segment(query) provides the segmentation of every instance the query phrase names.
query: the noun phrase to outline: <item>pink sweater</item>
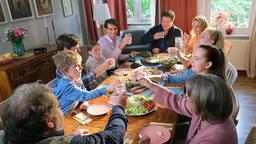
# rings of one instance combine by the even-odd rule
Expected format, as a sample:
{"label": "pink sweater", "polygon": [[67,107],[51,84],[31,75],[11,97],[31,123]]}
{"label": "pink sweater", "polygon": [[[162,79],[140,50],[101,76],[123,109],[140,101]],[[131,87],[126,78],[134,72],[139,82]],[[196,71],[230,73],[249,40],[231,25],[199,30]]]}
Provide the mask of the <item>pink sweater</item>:
{"label": "pink sweater", "polygon": [[[204,144],[238,144],[236,128],[234,123],[232,119],[230,118],[226,120],[226,121],[222,123],[214,124],[209,123],[206,121],[202,121],[200,117],[193,112],[188,102],[186,97],[183,97],[179,96],[175,93],[163,87],[159,87],[155,93],[154,94],[154,101],[163,105],[170,109],[171,109],[177,112],[177,113],[185,115],[192,118],[191,124],[188,132],[187,141],[190,140],[190,144],[199,144],[197,143]],[[200,129],[198,130],[196,134],[194,134],[196,130],[197,130],[200,123],[201,123]]]}

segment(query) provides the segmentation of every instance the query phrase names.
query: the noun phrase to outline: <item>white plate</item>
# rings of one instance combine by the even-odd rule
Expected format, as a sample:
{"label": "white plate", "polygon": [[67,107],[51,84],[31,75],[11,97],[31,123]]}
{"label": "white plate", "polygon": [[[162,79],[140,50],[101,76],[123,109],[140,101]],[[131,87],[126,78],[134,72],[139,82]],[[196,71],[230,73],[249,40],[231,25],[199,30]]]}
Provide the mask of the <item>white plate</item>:
{"label": "white plate", "polygon": [[148,126],[144,128],[140,131],[139,136],[144,137],[142,136],[148,135],[146,136],[150,137],[150,144],[156,144],[165,143],[170,139],[171,135],[170,131],[166,128],[161,126]]}
{"label": "white plate", "polygon": [[108,103],[100,102],[102,103],[99,103],[91,105],[87,108],[87,112],[91,115],[101,115],[105,114],[111,110],[112,110],[112,105]]}

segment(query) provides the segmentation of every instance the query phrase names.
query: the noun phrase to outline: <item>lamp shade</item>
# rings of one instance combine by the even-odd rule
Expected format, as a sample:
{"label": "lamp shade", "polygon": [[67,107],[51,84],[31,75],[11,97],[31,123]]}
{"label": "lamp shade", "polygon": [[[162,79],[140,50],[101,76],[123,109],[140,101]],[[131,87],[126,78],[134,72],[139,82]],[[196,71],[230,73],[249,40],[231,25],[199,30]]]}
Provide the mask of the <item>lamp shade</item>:
{"label": "lamp shade", "polygon": [[99,24],[103,24],[105,20],[109,19],[110,18],[111,18],[109,10],[108,5],[104,3],[99,3],[101,4],[95,4],[93,10],[93,19],[99,23]]}

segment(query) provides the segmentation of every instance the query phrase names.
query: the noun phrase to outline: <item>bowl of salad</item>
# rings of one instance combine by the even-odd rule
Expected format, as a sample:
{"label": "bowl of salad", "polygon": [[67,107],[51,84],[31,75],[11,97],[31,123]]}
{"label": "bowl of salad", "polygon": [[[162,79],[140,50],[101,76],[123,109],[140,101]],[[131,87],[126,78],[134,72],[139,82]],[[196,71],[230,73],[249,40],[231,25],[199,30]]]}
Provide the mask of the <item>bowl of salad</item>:
{"label": "bowl of salad", "polygon": [[171,68],[173,66],[177,63],[177,59],[174,57],[167,57],[163,59],[161,59],[160,63],[163,67],[167,68]]}
{"label": "bowl of salad", "polygon": [[135,95],[130,97],[127,99],[127,104],[125,110],[125,114],[129,116],[142,116],[148,114],[152,112],[156,109],[156,104],[157,103],[153,102],[153,98],[151,96],[139,95]]}

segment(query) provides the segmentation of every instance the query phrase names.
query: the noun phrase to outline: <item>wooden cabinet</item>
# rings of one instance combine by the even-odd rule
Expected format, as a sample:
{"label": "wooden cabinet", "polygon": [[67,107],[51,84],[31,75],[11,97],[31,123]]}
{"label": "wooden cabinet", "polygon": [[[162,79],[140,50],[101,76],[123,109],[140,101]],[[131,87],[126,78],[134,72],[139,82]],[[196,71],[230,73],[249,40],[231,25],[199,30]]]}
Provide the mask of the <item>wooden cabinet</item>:
{"label": "wooden cabinet", "polygon": [[46,83],[55,78],[55,66],[53,62],[52,56],[58,52],[55,48],[48,48],[48,52],[43,54],[34,55],[23,59],[20,59],[16,60],[12,63],[0,66],[0,102],[8,98],[12,94],[14,89],[23,84],[26,83],[37,82],[35,81],[40,80],[44,83]]}

